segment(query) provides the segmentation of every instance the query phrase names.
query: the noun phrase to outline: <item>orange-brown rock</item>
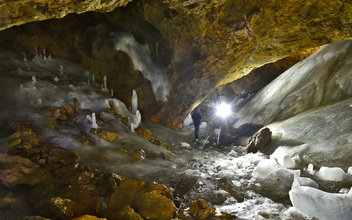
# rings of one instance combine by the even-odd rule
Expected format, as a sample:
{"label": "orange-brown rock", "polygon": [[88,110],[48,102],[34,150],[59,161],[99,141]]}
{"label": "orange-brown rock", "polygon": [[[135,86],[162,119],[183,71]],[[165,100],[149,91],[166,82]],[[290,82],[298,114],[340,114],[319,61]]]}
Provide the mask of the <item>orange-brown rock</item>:
{"label": "orange-brown rock", "polygon": [[75,112],[78,112],[80,108],[80,103],[77,98],[73,98],[74,105],[75,109]]}
{"label": "orange-brown rock", "polygon": [[113,219],[128,220],[143,220],[143,218],[137,213],[128,205],[120,211],[116,213],[117,214],[112,217]]}
{"label": "orange-brown rock", "polygon": [[58,120],[65,121],[66,121],[72,117],[75,112],[75,111],[71,105],[67,104],[63,105],[63,106],[59,108],[59,111]]}
{"label": "orange-brown rock", "polygon": [[135,130],[137,134],[138,134],[147,140],[151,138],[152,136],[152,135],[151,131],[146,128],[142,126],[140,126]]}
{"label": "orange-brown rock", "polygon": [[52,175],[44,170],[38,165],[31,161],[30,159],[18,156],[17,155],[13,156],[5,154],[0,154],[0,180],[5,186],[10,187],[14,187],[20,184],[31,185],[44,185],[52,183],[54,179],[53,179]]}
{"label": "orange-brown rock", "polygon": [[105,218],[99,218],[95,216],[88,215],[84,215],[76,218],[72,218],[71,220],[108,220]]}
{"label": "orange-brown rock", "polygon": [[30,3],[18,0],[10,2],[2,2],[0,5],[0,9],[3,13],[1,15],[0,30],[16,25],[20,25],[29,22],[37,21],[55,18],[61,18],[65,16],[69,13],[82,13],[86,11],[103,11],[108,12],[119,6],[124,6],[128,4],[131,0],[114,0],[105,2],[94,0],[83,0],[85,1],[77,0],[64,0],[59,2],[48,0],[35,0]]}
{"label": "orange-brown rock", "polygon": [[74,203],[72,200],[64,198],[56,197],[55,197],[51,199],[48,205],[48,207],[53,214],[54,212],[56,216],[54,217],[59,218],[69,218],[73,217],[75,211],[74,208]]}
{"label": "orange-brown rock", "polygon": [[43,139],[43,138],[37,135],[30,129],[23,129],[25,130],[21,130],[15,133],[11,136],[11,139],[21,139],[21,144],[22,144],[24,148],[29,149],[33,147],[37,147]]}
{"label": "orange-brown rock", "polygon": [[150,142],[154,144],[159,145],[168,150],[172,151],[172,149],[170,145],[167,142],[163,141],[160,140],[153,137],[151,131],[142,126],[139,126],[136,130],[137,134],[138,134]]}
{"label": "orange-brown rock", "polygon": [[55,107],[51,106],[47,106],[42,108],[42,112],[46,115],[53,118],[57,118],[56,117],[57,112],[56,114],[57,109]]}
{"label": "orange-brown rock", "polygon": [[154,184],[150,182],[133,180],[125,179],[120,182],[115,188],[115,190],[111,197],[110,201],[108,203],[108,207],[104,215],[108,218],[118,215],[126,206],[130,207],[144,219],[161,219],[159,220],[168,219],[172,219],[176,212],[176,208],[172,200],[172,192],[168,189],[162,185],[158,184]]}
{"label": "orange-brown rock", "polygon": [[199,199],[194,203],[192,204],[189,210],[189,213],[197,220],[210,219],[215,216],[215,208],[209,207],[203,200]]}
{"label": "orange-brown rock", "polygon": [[118,135],[112,132],[105,130],[101,130],[99,134],[99,136],[105,140],[105,141],[109,142],[113,142],[118,139]]}

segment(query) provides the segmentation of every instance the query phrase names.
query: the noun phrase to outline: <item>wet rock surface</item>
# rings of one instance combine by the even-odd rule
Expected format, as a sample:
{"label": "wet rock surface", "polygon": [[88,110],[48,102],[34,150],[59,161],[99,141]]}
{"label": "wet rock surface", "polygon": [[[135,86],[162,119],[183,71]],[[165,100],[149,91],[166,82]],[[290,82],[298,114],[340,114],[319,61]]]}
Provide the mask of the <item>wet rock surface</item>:
{"label": "wet rock surface", "polygon": [[[64,149],[54,144],[47,142],[30,129],[21,127],[21,129],[9,137],[5,145],[4,151],[0,155],[0,186],[3,197],[0,201],[0,212],[4,214],[0,219],[9,219],[13,218],[20,219],[171,219],[182,214],[187,219],[213,219],[215,214],[215,208],[208,206],[203,200],[199,199],[190,206],[190,210],[186,210],[186,204],[175,206],[173,192],[163,185],[141,180],[134,180],[122,177],[115,174],[106,172],[80,165],[80,157],[71,150]],[[152,132],[144,130],[150,138]],[[190,191],[192,187],[185,190]]]}

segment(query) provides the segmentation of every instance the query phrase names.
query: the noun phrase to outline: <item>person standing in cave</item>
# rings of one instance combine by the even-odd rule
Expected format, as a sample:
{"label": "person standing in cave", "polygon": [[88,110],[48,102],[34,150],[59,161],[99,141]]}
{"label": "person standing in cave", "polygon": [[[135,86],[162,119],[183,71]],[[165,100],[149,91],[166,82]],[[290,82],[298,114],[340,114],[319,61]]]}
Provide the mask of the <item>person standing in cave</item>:
{"label": "person standing in cave", "polygon": [[199,137],[198,138],[199,129],[201,121],[199,120],[201,120],[201,116],[200,112],[198,108],[197,108],[193,111],[192,115],[192,119],[194,124],[195,132],[195,141],[198,141]]}

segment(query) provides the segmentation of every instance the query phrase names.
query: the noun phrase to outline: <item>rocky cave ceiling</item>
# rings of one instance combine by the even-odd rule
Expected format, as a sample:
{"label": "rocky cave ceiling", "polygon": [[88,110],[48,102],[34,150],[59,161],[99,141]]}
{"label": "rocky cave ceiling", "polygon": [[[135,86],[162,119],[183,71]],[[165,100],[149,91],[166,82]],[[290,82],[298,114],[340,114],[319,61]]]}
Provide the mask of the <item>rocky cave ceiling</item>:
{"label": "rocky cave ceiling", "polygon": [[[286,1],[276,0],[166,0],[162,1],[102,0],[15,0],[13,1],[0,1],[0,33],[1,51],[7,53],[14,50],[33,55],[35,47],[46,49],[49,53],[81,64],[96,75],[97,80],[102,81],[103,76],[107,74],[110,88],[114,89],[115,96],[129,105],[131,98],[131,91],[135,88],[139,96],[139,107],[143,116],[177,129],[188,112],[219,86],[233,82],[231,86],[236,93],[243,91],[251,92],[247,85],[255,84],[259,87],[291,65],[308,55],[321,45],[352,38],[352,2],[345,0],[290,0]],[[139,71],[134,70],[129,56],[123,52],[115,50],[111,39],[111,32],[131,32],[140,43],[149,45],[152,57],[167,67],[167,72],[171,87],[167,102],[155,101],[149,81],[143,78]]]}

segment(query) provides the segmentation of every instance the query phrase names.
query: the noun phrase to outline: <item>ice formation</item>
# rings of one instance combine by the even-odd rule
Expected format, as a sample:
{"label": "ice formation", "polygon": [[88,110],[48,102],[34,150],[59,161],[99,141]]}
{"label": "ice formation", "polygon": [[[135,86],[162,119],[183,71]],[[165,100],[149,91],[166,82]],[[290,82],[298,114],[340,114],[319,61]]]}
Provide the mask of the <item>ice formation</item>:
{"label": "ice formation", "polygon": [[107,77],[108,76],[104,75],[103,80],[102,91],[106,92],[110,91],[109,90],[107,86]]}
{"label": "ice formation", "polygon": [[298,180],[299,176],[299,172],[296,172],[292,188],[289,193],[290,199],[293,204],[297,210],[306,216],[312,218],[314,217],[320,220],[348,220],[352,219],[352,190],[347,194],[328,193],[312,187],[300,185]]}
{"label": "ice formation", "polygon": [[352,64],[350,61],[352,58],[352,41],[342,41],[334,44],[326,45],[304,60],[296,64],[256,94],[254,98],[236,113],[240,115],[240,119],[235,125],[236,128],[245,123],[266,124],[293,116],[314,107],[329,103],[333,103],[347,98],[352,95],[352,80],[348,80],[352,77]]}
{"label": "ice formation", "polygon": [[187,126],[193,123],[192,116],[191,118],[191,114],[190,112],[184,120],[183,123],[184,126]]}
{"label": "ice formation", "polygon": [[167,96],[169,93],[169,86],[168,79],[166,71],[164,67],[160,65],[158,65],[152,60],[150,50],[148,45],[143,45],[136,41],[133,35],[128,33],[121,33],[115,35],[114,42],[115,50],[120,51],[127,53],[130,57],[132,61],[135,70],[139,70],[142,74],[144,78],[148,79],[151,83],[152,88],[156,101],[167,101]]}
{"label": "ice formation", "polygon": [[328,181],[343,181],[345,177],[346,173],[339,167],[324,167],[324,166],[320,168],[316,175],[320,177],[322,179]]}
{"label": "ice formation", "polygon": [[132,114],[136,114],[137,108],[138,110],[138,96],[136,91],[134,89],[132,92],[132,101],[131,99],[132,107]]}

